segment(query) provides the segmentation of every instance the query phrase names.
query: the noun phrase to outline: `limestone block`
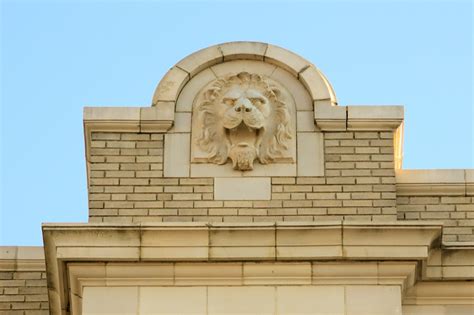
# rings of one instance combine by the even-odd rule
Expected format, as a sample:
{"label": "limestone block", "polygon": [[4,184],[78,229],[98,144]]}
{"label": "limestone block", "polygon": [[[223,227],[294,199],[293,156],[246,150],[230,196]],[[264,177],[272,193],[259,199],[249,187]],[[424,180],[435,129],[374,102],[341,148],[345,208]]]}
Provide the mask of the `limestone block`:
{"label": "limestone block", "polygon": [[300,132],[312,132],[316,131],[316,127],[315,124],[313,111],[298,111],[297,114],[297,131]]}
{"label": "limestone block", "polygon": [[183,88],[177,100],[176,105],[176,112],[192,112],[193,104],[195,97],[202,88],[206,85],[213,80],[217,78],[214,73],[209,68],[200,72],[189,81]]}
{"label": "limestone block", "polygon": [[[345,290],[346,294],[345,300],[346,308],[346,315],[378,315],[382,314],[387,315],[402,315],[400,286],[378,286],[346,286]],[[370,297],[370,302],[368,303],[367,297]]]}
{"label": "limestone block", "polygon": [[282,163],[274,164],[269,164],[263,165],[259,163],[255,163],[252,171],[247,172],[235,170],[232,167],[230,163],[224,165],[204,164],[193,163],[190,168],[191,170],[191,177],[258,177],[281,176],[296,176],[296,164],[286,164]]}
{"label": "limestone block", "polygon": [[256,42],[230,42],[219,45],[220,50],[221,50],[224,57],[224,61],[239,59],[248,59],[263,60],[268,44],[264,43]]}
{"label": "limestone block", "polygon": [[353,283],[360,284],[361,280],[360,278],[364,276],[364,284],[378,284],[377,263],[375,262],[352,262],[349,267],[347,263],[339,262],[320,262],[313,265],[313,270],[312,274],[314,283],[329,281],[326,279],[331,279],[331,284],[349,284]]}
{"label": "limestone block", "polygon": [[140,259],[146,261],[154,261],[158,260],[162,261],[185,260],[193,261],[206,260],[209,258],[208,247],[206,246],[197,246],[193,247],[181,246],[177,247],[140,247]]}
{"label": "limestone block", "polygon": [[275,70],[277,66],[266,63],[260,61],[248,60],[236,60],[228,62],[222,63],[211,67],[213,73],[218,77],[223,77],[236,74],[242,72],[257,73],[265,76],[270,77]]}
{"label": "limestone block", "polygon": [[321,74],[314,66],[310,66],[300,73],[299,76],[300,81],[303,83],[311,96],[313,100],[321,100],[332,99],[332,95],[330,93],[330,88],[328,88],[328,83],[326,82]]}
{"label": "limestone block", "polygon": [[369,130],[393,130],[400,126],[403,121],[404,115],[404,111],[403,106],[347,106],[347,125],[348,129]]}
{"label": "limestone block", "polygon": [[[18,260],[29,260],[44,259],[44,248],[41,246],[17,246],[16,249],[16,257],[14,257]],[[0,259],[6,259],[1,256],[2,250],[0,250]]]}
{"label": "limestone block", "polygon": [[174,110],[175,110],[175,102],[160,102],[155,103],[157,104],[153,107],[146,107],[140,108],[140,121],[154,121],[173,120],[175,116]]}
{"label": "limestone block", "polygon": [[348,119],[404,119],[404,111],[403,106],[362,106],[358,105],[356,106],[347,106],[348,110]]}
{"label": "limestone block", "polygon": [[314,101],[314,117],[316,124],[321,130],[336,131],[346,131],[346,107],[342,106],[333,106],[327,103],[319,101]]}
{"label": "limestone block", "polygon": [[155,105],[159,101],[176,101],[181,90],[186,83],[189,79],[189,74],[185,71],[177,67],[173,67],[167,72],[160,82],[154,94],[152,104]]}
{"label": "limestone block", "polygon": [[244,285],[256,285],[281,284],[279,285],[288,284],[295,284],[300,285],[304,284],[311,285],[311,263],[307,262],[295,262],[281,263],[283,262],[275,263],[274,262],[268,263],[261,262],[259,263],[249,262],[243,264],[243,269]]}
{"label": "limestone block", "polygon": [[268,286],[250,286],[246,287],[208,287],[208,314],[239,314],[275,314],[275,288]]}
{"label": "limestone block", "polygon": [[141,107],[84,107],[83,118],[84,121],[91,120],[121,120],[140,121],[140,115]]}
{"label": "limestone block", "polygon": [[299,81],[284,69],[277,67],[271,75],[271,78],[278,82],[288,90],[293,98],[296,105],[296,110],[309,111],[313,111],[313,101],[311,97],[306,89],[300,81]]}
{"label": "limestone block", "polygon": [[242,285],[242,263],[211,263],[213,264],[205,263],[175,263],[175,285],[183,286],[184,285]]}
{"label": "limestone block", "polygon": [[199,314],[206,314],[207,304],[207,288],[202,286],[200,287],[140,287],[139,310],[139,314]]}
{"label": "limestone block", "polygon": [[[105,267],[105,273],[108,279],[108,282],[112,282],[112,279],[144,279],[149,278],[151,274],[156,278],[160,278],[163,284],[169,285],[173,283],[174,273],[174,265],[171,263],[137,263],[133,264],[127,263],[114,263],[108,262]],[[115,280],[114,283],[118,283]]]}
{"label": "limestone block", "polygon": [[275,64],[280,67],[291,73],[293,76],[297,77],[300,72],[306,67],[311,66],[309,62],[303,58],[283,48],[269,44],[265,53],[265,61]]}
{"label": "limestone block", "polygon": [[278,260],[308,260],[315,259],[316,256],[319,259],[334,259],[341,258],[343,255],[342,246],[338,245],[330,246],[323,245],[319,246],[278,246],[276,254]]}
{"label": "limestone block", "polygon": [[456,169],[441,169],[419,170],[403,170],[401,169],[396,171],[396,178],[397,184],[413,183],[460,183],[464,183],[464,170]]}
{"label": "limestone block", "polygon": [[167,132],[170,133],[190,133],[191,131],[191,113],[180,112],[175,114],[174,122],[173,127]]}
{"label": "limestone block", "polygon": [[269,177],[253,178],[216,178],[214,184],[214,196],[215,200],[271,200],[271,180]]}
{"label": "limestone block", "polygon": [[465,171],[466,189],[466,195],[470,196],[474,196],[474,169],[466,169]]}
{"label": "limestone block", "polygon": [[209,242],[208,232],[207,228],[183,229],[179,228],[170,228],[172,227],[159,230],[148,230],[144,228],[141,234],[141,245],[147,247],[155,246],[158,247],[169,247],[192,246],[207,246]]}
{"label": "limestone block", "polygon": [[345,315],[344,294],[344,286],[281,286],[276,288],[276,294],[277,314],[315,314],[315,313],[323,315]]}
{"label": "limestone block", "polygon": [[85,315],[113,314],[126,315],[133,315],[137,314],[138,304],[138,287],[85,287],[83,294],[82,314]]}
{"label": "limestone block", "polygon": [[323,134],[318,132],[310,133],[303,132],[299,132],[297,142],[298,142],[297,147],[298,151],[297,155],[298,163],[298,167],[297,172],[298,176],[324,176],[324,143]]}
{"label": "limestone block", "polygon": [[474,305],[403,305],[402,310],[404,315],[472,315],[474,312]]}
{"label": "limestone block", "polygon": [[186,57],[177,63],[176,66],[184,70],[190,74],[191,78],[203,70],[215,64],[223,61],[223,55],[218,45],[202,49],[191,54]]}
{"label": "limestone block", "polygon": [[209,259],[226,261],[251,259],[256,261],[265,260],[273,260],[275,256],[275,247],[266,246],[250,247],[241,247],[236,246],[232,247],[211,247],[209,250]]}
{"label": "limestone block", "polygon": [[165,134],[164,155],[164,177],[189,177],[190,157],[190,135],[185,133],[181,134],[178,133],[174,134]]}
{"label": "limestone block", "polygon": [[190,167],[190,176],[193,177],[242,177],[244,172],[239,171],[233,169],[230,163],[223,165],[219,165],[217,166],[213,164],[202,163],[192,163]]}

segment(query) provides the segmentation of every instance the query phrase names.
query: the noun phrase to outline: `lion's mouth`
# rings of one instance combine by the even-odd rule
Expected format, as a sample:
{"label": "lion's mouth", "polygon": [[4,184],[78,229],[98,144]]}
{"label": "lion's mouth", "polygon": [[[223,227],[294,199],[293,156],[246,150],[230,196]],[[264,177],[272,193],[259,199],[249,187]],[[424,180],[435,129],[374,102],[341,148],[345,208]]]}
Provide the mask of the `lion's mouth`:
{"label": "lion's mouth", "polygon": [[232,145],[236,145],[243,146],[245,143],[249,146],[256,146],[259,142],[263,129],[262,127],[258,128],[249,126],[243,121],[235,127],[231,128],[225,128],[225,133],[227,138]]}

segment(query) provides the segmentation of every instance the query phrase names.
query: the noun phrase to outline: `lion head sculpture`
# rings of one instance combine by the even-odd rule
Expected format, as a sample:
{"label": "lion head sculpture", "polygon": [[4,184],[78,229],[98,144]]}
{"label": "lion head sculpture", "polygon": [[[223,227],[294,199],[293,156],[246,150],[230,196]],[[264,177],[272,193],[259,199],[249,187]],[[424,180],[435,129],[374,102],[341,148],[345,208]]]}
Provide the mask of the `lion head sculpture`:
{"label": "lion head sculpture", "polygon": [[207,161],[216,164],[225,164],[230,157],[234,169],[242,171],[253,170],[253,164],[256,159],[262,164],[277,162],[288,148],[288,142],[292,137],[292,130],[290,126],[290,115],[288,107],[283,99],[281,91],[262,76],[245,72],[241,72],[236,75],[232,75],[223,79],[218,79],[207,89],[203,90],[201,100],[196,106],[200,133],[197,139],[197,143],[201,150],[207,153]]}

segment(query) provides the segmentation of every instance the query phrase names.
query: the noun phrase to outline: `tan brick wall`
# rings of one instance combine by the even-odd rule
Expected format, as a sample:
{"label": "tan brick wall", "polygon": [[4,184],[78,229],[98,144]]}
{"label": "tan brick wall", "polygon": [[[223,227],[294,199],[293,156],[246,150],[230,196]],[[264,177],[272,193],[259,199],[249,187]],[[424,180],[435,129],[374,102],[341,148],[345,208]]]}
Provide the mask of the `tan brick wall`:
{"label": "tan brick wall", "polygon": [[99,222],[188,221],[250,222],[267,221],[309,221],[346,219],[351,220],[396,220],[395,174],[393,168],[393,134],[389,132],[337,132],[325,134],[325,155],[326,177],[272,177],[272,201],[215,201],[213,194],[213,178],[163,178],[163,134],[93,133],[91,145],[89,193],[90,221]]}
{"label": "tan brick wall", "polygon": [[46,275],[45,271],[2,271],[0,273],[0,314],[23,314],[27,315],[40,314],[49,315],[48,306],[48,298],[46,285]]}
{"label": "tan brick wall", "polygon": [[443,236],[443,241],[474,241],[474,197],[466,196],[401,196],[397,198],[398,216],[399,220],[421,220],[440,221],[444,223]]}

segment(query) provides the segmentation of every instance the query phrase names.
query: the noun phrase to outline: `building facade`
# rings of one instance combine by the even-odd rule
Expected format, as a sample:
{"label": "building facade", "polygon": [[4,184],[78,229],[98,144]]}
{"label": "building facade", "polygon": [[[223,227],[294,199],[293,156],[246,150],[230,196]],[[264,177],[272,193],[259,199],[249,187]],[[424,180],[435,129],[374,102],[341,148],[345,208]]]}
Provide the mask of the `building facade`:
{"label": "building facade", "polygon": [[252,42],[231,42],[203,49],[181,60],[163,77],[154,93],[151,107],[96,107],[83,109],[89,200],[89,223],[42,224],[44,247],[0,247],[0,312],[7,314],[346,314],[474,314],[474,170],[402,170],[403,106],[340,106],[328,80],[313,64],[289,51],[269,44]]}

